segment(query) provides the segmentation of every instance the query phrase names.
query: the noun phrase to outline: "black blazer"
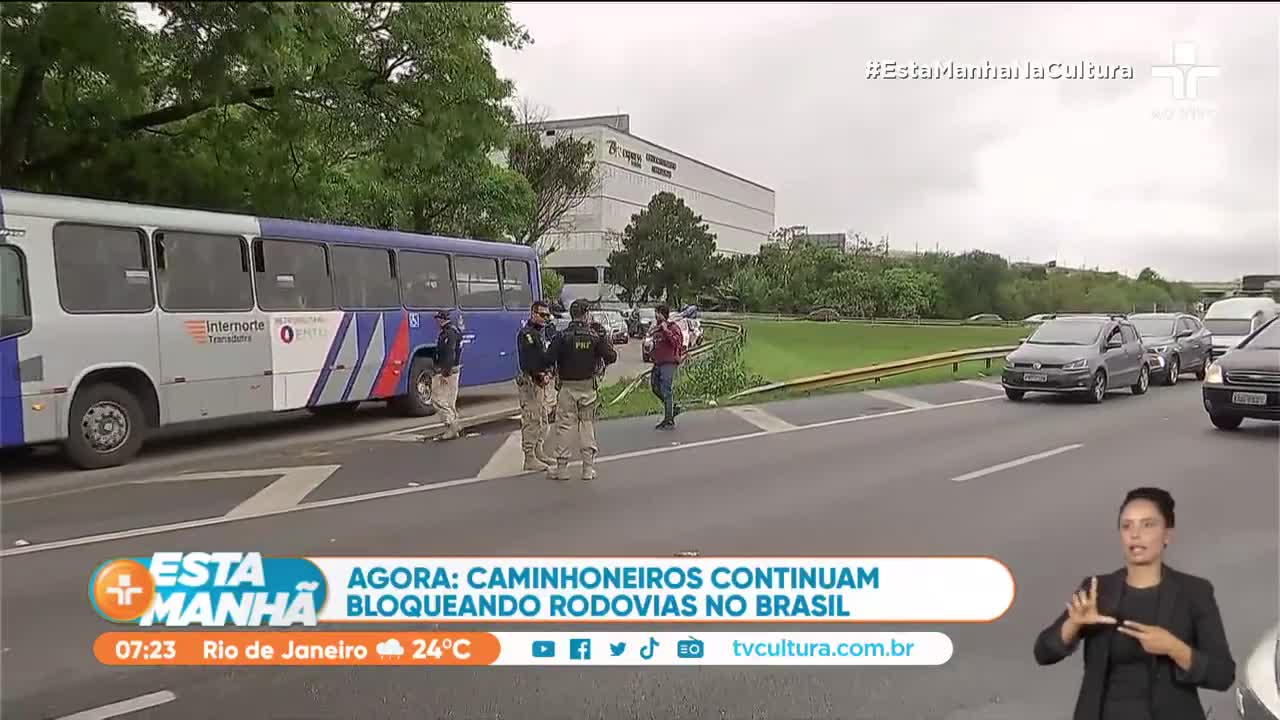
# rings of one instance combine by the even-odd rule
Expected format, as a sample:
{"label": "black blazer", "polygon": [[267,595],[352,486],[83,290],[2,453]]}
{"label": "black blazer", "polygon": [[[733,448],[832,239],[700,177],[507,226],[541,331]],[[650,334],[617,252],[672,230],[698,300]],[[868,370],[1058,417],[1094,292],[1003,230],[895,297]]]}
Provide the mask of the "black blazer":
{"label": "black blazer", "polygon": [[[1212,584],[1208,580],[1172,569],[1166,565],[1164,569],[1156,623],[1192,647],[1192,663],[1189,671],[1184,671],[1166,656],[1157,658],[1153,683],[1153,717],[1157,720],[1205,720],[1206,716],[1198,696],[1199,688],[1226,692],[1235,682],[1235,664],[1229,648]],[[1100,720],[1106,687],[1110,648],[1114,626],[1102,625],[1082,630],[1084,674],[1072,720]],[[1039,665],[1053,665],[1074,654],[1080,639],[1069,648],[1062,643],[1060,630],[1068,615],[1064,610],[1053,623],[1038,635],[1033,649]],[[1098,601],[1100,614],[1112,615],[1118,608],[1127,574],[1125,568],[1098,578]],[[1087,591],[1091,580],[1086,577],[1079,588]]]}

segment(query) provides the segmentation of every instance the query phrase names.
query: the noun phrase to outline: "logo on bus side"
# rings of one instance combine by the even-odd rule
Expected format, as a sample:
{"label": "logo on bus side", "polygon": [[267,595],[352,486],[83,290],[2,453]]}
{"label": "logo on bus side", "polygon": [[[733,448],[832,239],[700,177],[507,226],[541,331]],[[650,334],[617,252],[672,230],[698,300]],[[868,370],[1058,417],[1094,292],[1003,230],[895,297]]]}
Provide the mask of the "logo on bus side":
{"label": "logo on bus side", "polygon": [[211,344],[240,344],[253,342],[256,336],[266,331],[266,323],[261,320],[238,321],[186,320],[184,324],[184,328],[188,335],[198,344],[204,345]]}
{"label": "logo on bus side", "polygon": [[274,323],[277,328],[277,333],[281,342],[287,345],[299,340],[326,338],[331,334],[327,319],[322,316],[312,315],[310,316],[295,316],[275,318]]}

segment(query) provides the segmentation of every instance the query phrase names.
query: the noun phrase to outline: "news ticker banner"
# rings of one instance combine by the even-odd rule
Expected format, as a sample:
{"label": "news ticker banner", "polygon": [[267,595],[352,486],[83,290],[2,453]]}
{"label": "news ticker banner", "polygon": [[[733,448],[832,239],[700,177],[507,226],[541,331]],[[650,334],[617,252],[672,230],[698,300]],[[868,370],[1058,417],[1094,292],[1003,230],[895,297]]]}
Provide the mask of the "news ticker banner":
{"label": "news ticker banner", "polygon": [[995,621],[1011,607],[1017,588],[1006,565],[988,557],[741,558],[493,557],[334,557],[278,558],[238,552],[177,552],[108,560],[92,573],[89,590],[91,606],[106,620],[145,627],[313,627],[321,623],[610,623],[772,623],[820,622],[853,623],[982,623]]}
{"label": "news ticker banner", "polygon": [[132,631],[105,633],[95,641],[94,654],[102,664],[117,666],[666,666],[806,666],[873,665],[934,666],[946,664],[954,650],[949,636],[936,632],[824,632],[692,632],[450,632],[188,631]]}

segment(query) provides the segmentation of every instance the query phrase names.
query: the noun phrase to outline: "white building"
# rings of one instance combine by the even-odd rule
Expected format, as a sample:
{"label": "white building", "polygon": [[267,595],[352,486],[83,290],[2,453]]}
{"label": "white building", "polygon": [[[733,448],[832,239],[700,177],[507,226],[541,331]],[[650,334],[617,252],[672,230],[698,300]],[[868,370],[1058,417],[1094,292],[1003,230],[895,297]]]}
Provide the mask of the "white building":
{"label": "white building", "polygon": [[549,235],[543,240],[556,248],[547,258],[545,265],[557,269],[565,278],[564,301],[579,297],[615,299],[606,258],[616,248],[608,243],[609,232],[622,233],[634,215],[644,209],[655,194],[667,190],[683,200],[705,222],[716,237],[717,251],[724,254],[755,254],[774,228],[775,194],[773,190],[631,134],[628,114],[552,121],[541,124],[549,136],[566,132],[593,143],[601,175],[600,191],[566,216],[563,230]]}

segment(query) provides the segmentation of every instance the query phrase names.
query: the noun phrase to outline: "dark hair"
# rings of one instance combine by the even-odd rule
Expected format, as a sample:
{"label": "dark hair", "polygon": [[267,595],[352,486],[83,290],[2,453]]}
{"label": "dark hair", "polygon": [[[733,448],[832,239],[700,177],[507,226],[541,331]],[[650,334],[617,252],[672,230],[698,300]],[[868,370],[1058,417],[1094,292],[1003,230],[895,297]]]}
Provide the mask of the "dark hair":
{"label": "dark hair", "polygon": [[670,310],[669,306],[665,304],[660,304],[655,309],[655,313],[659,316],[665,319],[668,319],[670,314]]}
{"label": "dark hair", "polygon": [[589,311],[590,305],[588,301],[580,298],[572,302],[570,306],[569,311],[571,318],[576,320],[584,317],[587,313]]}
{"label": "dark hair", "polygon": [[538,300],[531,303],[531,311],[535,311],[539,308],[545,308],[549,309],[548,304],[544,301]]}
{"label": "dark hair", "polygon": [[1121,513],[1132,502],[1138,500],[1145,500],[1154,504],[1165,521],[1166,527],[1171,528],[1175,527],[1175,502],[1171,494],[1162,488],[1150,487],[1139,487],[1128,492],[1121,507]]}

